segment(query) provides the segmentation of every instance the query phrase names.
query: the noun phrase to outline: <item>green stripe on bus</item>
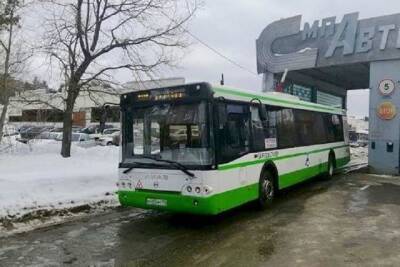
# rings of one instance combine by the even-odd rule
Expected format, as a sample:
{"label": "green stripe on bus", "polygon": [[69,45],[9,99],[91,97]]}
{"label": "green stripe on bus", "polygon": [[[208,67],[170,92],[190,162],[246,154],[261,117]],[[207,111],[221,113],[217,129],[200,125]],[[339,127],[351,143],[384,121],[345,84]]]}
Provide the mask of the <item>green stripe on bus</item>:
{"label": "green stripe on bus", "polygon": [[[207,197],[202,197],[182,196],[179,192],[172,194],[168,192],[155,191],[151,190],[139,191],[119,191],[118,194],[120,202],[122,206],[132,206],[140,208],[182,213],[187,213],[203,215],[215,215],[257,199],[259,195],[259,183],[253,184],[231,190]],[[319,165],[286,174],[279,177],[279,190],[309,179],[322,173],[327,170],[327,163]],[[148,199],[165,200],[166,205],[162,206],[148,205]],[[349,157],[345,157],[337,160],[337,166],[347,164]]]}
{"label": "green stripe on bus", "polygon": [[277,161],[294,157],[310,154],[318,153],[329,150],[333,149],[337,149],[345,147],[348,147],[348,145],[342,145],[342,146],[320,149],[311,151],[298,153],[287,155],[268,158],[242,162],[236,163],[230,163],[226,164],[218,165],[218,170],[222,171],[243,167],[254,165],[262,164],[268,161]]}
{"label": "green stripe on bus", "polygon": [[[279,176],[279,186],[278,184],[279,189],[283,189],[299,183],[307,180],[311,178],[327,172],[328,168],[328,163],[326,162],[321,164],[303,169]],[[340,158],[336,160],[336,166],[337,168],[341,167],[345,165],[350,161],[350,157],[343,157],[345,158]]]}
{"label": "green stripe on bus", "polygon": [[217,87],[213,87],[214,91],[231,95],[253,99],[253,98],[257,98],[261,100],[264,100],[278,103],[287,104],[295,106],[300,106],[326,112],[332,112],[340,114],[343,114],[343,111],[339,109],[331,107],[328,107],[316,104],[309,104],[296,102],[288,100],[278,99],[266,96],[265,96],[243,92],[233,90],[225,89]]}

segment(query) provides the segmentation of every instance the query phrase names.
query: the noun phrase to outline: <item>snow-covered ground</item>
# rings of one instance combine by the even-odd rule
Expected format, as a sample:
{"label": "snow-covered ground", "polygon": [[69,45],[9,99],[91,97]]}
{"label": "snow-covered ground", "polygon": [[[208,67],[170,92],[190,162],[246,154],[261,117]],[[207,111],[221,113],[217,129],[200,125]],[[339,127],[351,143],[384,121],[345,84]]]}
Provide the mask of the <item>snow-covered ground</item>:
{"label": "snow-covered ground", "polygon": [[350,164],[364,164],[368,163],[368,147],[351,147],[350,150],[351,156],[351,160]]}
{"label": "snow-covered ground", "polygon": [[[113,146],[85,148],[74,145],[72,147],[72,157],[64,159],[60,155],[60,142],[50,141],[35,142],[27,145],[10,139],[0,144],[0,233],[4,227],[4,221],[18,223],[18,219],[43,211],[52,211],[49,216],[57,215],[54,211],[62,211],[81,206],[88,205],[105,207],[118,205],[116,194],[117,189],[116,185],[118,172],[118,147]],[[359,164],[367,162],[368,148],[351,148],[352,160],[350,164]],[[63,221],[59,217],[56,221]],[[31,216],[33,220],[37,217]]]}
{"label": "snow-covered ground", "polygon": [[93,204],[101,202],[107,205],[117,205],[115,192],[117,188],[118,148],[113,146],[103,147],[83,148],[73,145],[71,158],[61,158],[60,153],[60,143],[36,143],[28,145],[16,142],[11,146],[6,143],[0,146],[0,218],[18,218],[26,214],[39,210],[49,210],[70,208],[87,204]]}

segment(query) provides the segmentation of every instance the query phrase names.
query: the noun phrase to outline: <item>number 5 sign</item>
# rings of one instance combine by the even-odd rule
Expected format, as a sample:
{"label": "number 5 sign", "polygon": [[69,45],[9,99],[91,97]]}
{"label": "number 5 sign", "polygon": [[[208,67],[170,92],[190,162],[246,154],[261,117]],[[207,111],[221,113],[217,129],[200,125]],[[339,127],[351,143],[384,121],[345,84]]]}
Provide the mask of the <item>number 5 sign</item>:
{"label": "number 5 sign", "polygon": [[381,81],[379,85],[379,90],[382,95],[386,96],[390,95],[394,92],[395,88],[395,84],[392,80],[388,79],[384,79],[386,80]]}

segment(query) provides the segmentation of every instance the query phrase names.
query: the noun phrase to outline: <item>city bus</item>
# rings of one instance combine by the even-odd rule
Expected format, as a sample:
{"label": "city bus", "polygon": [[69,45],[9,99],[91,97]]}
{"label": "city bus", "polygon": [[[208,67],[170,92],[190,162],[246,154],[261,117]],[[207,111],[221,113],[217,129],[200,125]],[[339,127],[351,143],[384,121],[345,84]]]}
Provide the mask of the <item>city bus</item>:
{"label": "city bus", "polygon": [[215,215],[252,201],[262,208],[269,207],[278,191],[317,176],[333,176],[335,169],[348,163],[350,159],[349,141],[347,135],[346,113],[343,109],[302,101],[296,97],[280,93],[260,93],[219,86],[213,86],[207,83],[192,84],[127,93],[121,96],[121,139],[118,190],[118,195],[121,205],[181,213],[187,213],[203,215]]}

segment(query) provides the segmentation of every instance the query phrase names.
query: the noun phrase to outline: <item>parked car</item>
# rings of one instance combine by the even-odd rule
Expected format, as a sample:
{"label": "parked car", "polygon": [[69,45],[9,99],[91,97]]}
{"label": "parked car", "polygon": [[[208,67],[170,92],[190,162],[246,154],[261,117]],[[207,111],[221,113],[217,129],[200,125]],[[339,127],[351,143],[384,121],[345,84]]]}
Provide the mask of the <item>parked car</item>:
{"label": "parked car", "polygon": [[3,135],[2,142],[15,143],[13,142],[19,141],[20,137],[20,135],[18,131],[14,126],[6,125],[5,125],[3,129]]}
{"label": "parked car", "polygon": [[[72,143],[76,143],[78,146],[85,147],[91,147],[96,146],[96,142],[87,134],[83,133],[72,133],[71,141]],[[62,141],[63,135],[61,132],[57,137],[56,140],[58,141]]]}
{"label": "parked car", "polygon": [[30,143],[41,144],[53,144],[58,143],[58,138],[63,134],[58,132],[45,131],[43,132],[42,132],[33,139],[30,139],[26,141]]}
{"label": "parked car", "polygon": [[27,140],[36,138],[38,135],[44,131],[48,130],[48,127],[36,126],[32,126],[34,127],[27,128],[27,129],[20,132],[22,140],[23,139],[27,139]]}
{"label": "parked car", "polygon": [[110,129],[106,129],[103,131],[103,135],[108,135],[112,134],[116,132],[120,132],[120,129],[118,128],[108,128]]}
{"label": "parked car", "polygon": [[18,131],[21,133],[26,131],[28,129],[35,126],[31,125],[21,125],[23,126],[19,127]]}
{"label": "parked car", "polygon": [[43,139],[52,140],[56,140],[57,138],[60,134],[60,132],[46,131],[41,133],[37,136],[36,140],[37,139]]}
{"label": "parked car", "polygon": [[[80,132],[82,129],[82,127],[78,126],[72,126],[72,132]],[[63,128],[61,127],[56,127],[52,129],[51,132],[63,132]]]}
{"label": "parked car", "polygon": [[[100,126],[98,125],[92,125],[90,126],[89,126],[80,130],[81,133],[92,134],[90,135],[95,134],[101,134],[100,131]],[[112,125],[105,125],[104,129],[108,129],[115,128]]]}
{"label": "parked car", "polygon": [[121,133],[120,135],[120,133],[113,136],[113,141],[112,141],[115,146],[119,146],[120,142]]}
{"label": "parked car", "polygon": [[110,129],[108,129],[104,130],[103,135],[102,135],[96,140],[98,144],[104,146],[117,145],[120,143],[114,143],[114,137],[120,135],[120,129],[114,128]]}
{"label": "parked car", "polygon": [[3,137],[16,136],[20,135],[19,134],[18,130],[13,126],[9,125],[5,125],[3,128]]}

